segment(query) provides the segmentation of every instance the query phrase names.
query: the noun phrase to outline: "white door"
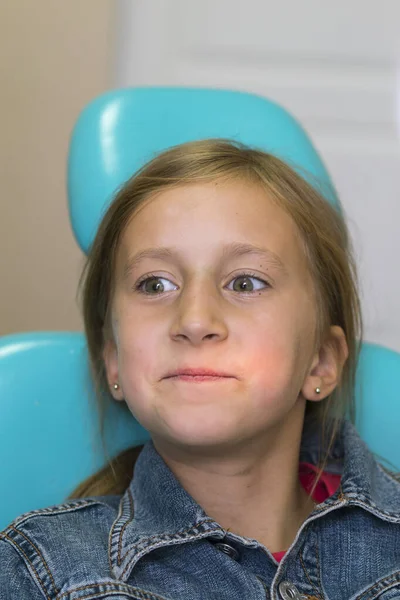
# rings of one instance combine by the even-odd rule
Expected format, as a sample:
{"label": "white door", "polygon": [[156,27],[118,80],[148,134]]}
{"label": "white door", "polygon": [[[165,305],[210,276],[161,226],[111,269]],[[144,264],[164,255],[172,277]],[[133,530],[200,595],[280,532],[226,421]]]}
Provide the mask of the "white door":
{"label": "white door", "polygon": [[339,192],[355,245],[361,282],[366,339],[400,351],[400,89],[400,0],[382,0],[378,3],[361,0],[303,0],[299,3],[292,0],[200,0],[119,0],[116,28],[117,56],[115,86],[146,85],[180,85],[220,87],[248,91],[266,96],[286,107],[306,128],[327,165]]}

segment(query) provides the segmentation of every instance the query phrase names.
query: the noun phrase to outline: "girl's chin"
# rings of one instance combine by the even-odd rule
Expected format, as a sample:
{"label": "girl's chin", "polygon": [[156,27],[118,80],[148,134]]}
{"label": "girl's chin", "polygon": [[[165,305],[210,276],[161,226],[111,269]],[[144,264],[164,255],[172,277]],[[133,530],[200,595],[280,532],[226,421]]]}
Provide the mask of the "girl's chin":
{"label": "girl's chin", "polygon": [[167,429],[163,428],[163,432],[159,431],[157,435],[162,438],[167,439],[171,443],[189,448],[217,448],[229,447],[237,441],[239,436],[240,428],[236,431],[226,429],[222,427],[218,428],[214,426],[213,428],[195,427],[188,428],[186,423],[186,428],[179,428],[175,425]]}

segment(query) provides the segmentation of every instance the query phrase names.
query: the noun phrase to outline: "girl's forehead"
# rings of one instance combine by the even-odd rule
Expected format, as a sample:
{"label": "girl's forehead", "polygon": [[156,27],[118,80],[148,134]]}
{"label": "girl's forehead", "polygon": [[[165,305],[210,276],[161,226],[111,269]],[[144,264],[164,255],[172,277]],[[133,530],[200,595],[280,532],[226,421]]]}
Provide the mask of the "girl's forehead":
{"label": "girl's forehead", "polygon": [[280,262],[288,269],[299,267],[303,257],[297,228],[292,218],[261,185],[239,180],[233,181],[217,181],[184,185],[159,192],[147,200],[131,218],[120,241],[119,258],[125,264],[134,261],[134,256],[155,248],[174,248],[185,256],[186,260],[219,260],[222,254],[227,258],[229,246],[235,255],[235,246],[251,245],[266,250],[265,257],[269,254],[270,259],[276,258],[276,265]]}
{"label": "girl's forehead", "polygon": [[207,238],[211,238],[212,234],[225,237],[244,236],[250,240],[265,239],[267,235],[279,242],[279,235],[291,236],[297,231],[293,220],[271,195],[259,185],[238,180],[223,182],[219,181],[186,185],[161,191],[146,200],[132,216],[125,230],[125,241],[135,242],[146,241],[150,238],[169,238],[191,239],[197,234],[208,233]]}

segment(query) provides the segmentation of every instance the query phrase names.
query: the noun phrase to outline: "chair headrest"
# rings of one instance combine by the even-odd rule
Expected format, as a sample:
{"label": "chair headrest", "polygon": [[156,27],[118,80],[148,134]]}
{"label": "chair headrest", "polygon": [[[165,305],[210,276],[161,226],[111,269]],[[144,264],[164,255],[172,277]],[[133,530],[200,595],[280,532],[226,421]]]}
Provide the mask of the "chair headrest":
{"label": "chair headrest", "polygon": [[149,160],[165,149],[189,141],[210,138],[220,138],[231,139],[271,153],[286,161],[325,196],[340,212],[340,203],[329,175],[308,136],[296,120],[284,109],[268,99],[248,93],[217,89],[147,87],[114,90],[99,96],[86,106],[77,121],[71,137],[68,160],[68,192],[70,217],[74,234],[81,249],[87,253],[103,214],[121,185]]}

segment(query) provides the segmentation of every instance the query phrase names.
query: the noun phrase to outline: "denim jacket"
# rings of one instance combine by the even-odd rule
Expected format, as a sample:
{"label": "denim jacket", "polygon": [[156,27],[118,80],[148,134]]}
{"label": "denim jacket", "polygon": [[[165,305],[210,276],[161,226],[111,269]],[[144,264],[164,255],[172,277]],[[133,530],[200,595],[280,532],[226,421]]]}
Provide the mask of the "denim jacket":
{"label": "denim jacket", "polygon": [[[263,600],[267,599],[352,600],[400,600],[400,484],[380,466],[350,423],[344,421],[326,470],[342,474],[341,485],[334,495],[316,506],[301,527],[282,561],[278,564],[268,549],[256,540],[237,535],[224,529],[207,514],[184,489],[156,450],[151,440],[146,443],[138,458],[130,486],[122,496],[109,496],[80,499],[53,507],[32,511],[17,518],[0,535],[0,600],[125,600]],[[316,464],[318,435],[304,432],[300,460]]]}

